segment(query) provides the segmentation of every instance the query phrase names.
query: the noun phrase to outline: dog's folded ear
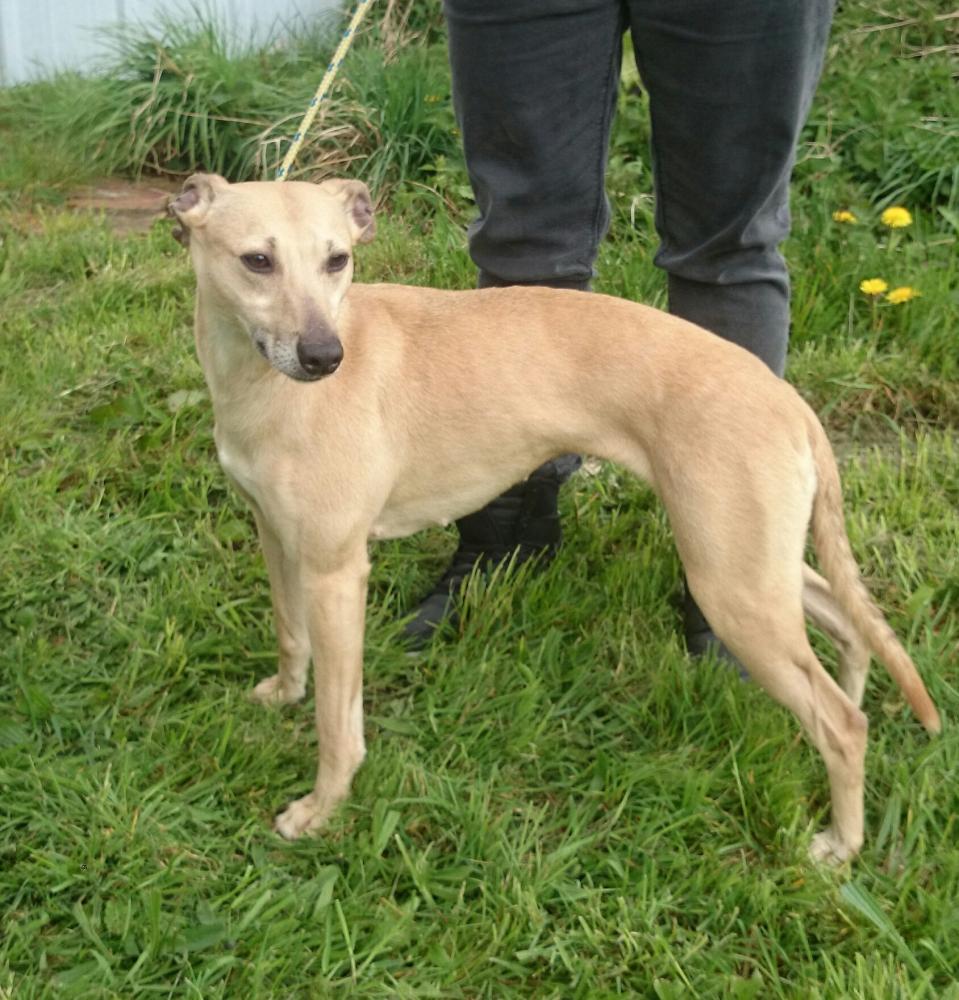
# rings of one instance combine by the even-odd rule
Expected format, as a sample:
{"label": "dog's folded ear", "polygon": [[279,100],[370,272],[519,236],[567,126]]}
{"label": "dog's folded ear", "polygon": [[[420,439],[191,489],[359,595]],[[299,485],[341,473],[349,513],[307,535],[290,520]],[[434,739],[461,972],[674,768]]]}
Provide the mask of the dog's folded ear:
{"label": "dog's folded ear", "polygon": [[326,193],[338,198],[343,204],[351,224],[352,234],[354,243],[366,243],[373,239],[376,230],[372,199],[367,187],[362,181],[346,179],[328,179],[317,186]]}
{"label": "dog's folded ear", "polygon": [[172,235],[185,246],[189,243],[190,230],[202,225],[217,192],[226,188],[229,182],[219,175],[198,173],[186,179],[179,195],[170,201],[167,208],[168,214],[182,224],[173,229]]}

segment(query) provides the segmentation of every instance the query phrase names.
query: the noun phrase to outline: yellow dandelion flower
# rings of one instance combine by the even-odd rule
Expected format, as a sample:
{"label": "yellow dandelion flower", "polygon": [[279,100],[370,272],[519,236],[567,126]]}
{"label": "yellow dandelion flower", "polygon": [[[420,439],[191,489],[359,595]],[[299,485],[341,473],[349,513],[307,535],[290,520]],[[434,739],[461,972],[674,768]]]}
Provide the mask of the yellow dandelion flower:
{"label": "yellow dandelion flower", "polygon": [[870,279],[864,279],[860,284],[858,289],[867,295],[874,296],[884,293],[888,288],[887,282],[880,278],[874,278]]}
{"label": "yellow dandelion flower", "polygon": [[844,209],[835,211],[832,214],[832,218],[835,222],[853,224],[857,223],[857,217],[849,210]]}
{"label": "yellow dandelion flower", "polygon": [[921,291],[909,286],[901,286],[891,290],[886,296],[887,301],[893,304],[899,304],[907,302],[921,295]]}
{"label": "yellow dandelion flower", "polygon": [[905,207],[899,206],[892,206],[883,211],[881,215],[881,222],[891,228],[902,228],[911,225],[913,220],[911,214]]}

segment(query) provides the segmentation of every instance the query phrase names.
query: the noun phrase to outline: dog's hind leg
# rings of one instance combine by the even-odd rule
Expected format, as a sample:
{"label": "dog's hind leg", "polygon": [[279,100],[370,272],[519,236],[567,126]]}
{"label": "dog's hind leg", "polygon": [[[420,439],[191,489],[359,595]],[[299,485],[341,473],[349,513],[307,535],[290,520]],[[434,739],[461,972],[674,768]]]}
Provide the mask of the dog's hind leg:
{"label": "dog's hind leg", "polygon": [[867,678],[871,654],[863,641],[835,600],[828,582],[806,564],[803,575],[803,608],[810,620],[830,637],[836,646],[838,655],[838,674],[840,687],[857,707],[861,705]]}
{"label": "dog's hind leg", "polygon": [[353,776],[365,757],[362,700],[362,668],[364,617],[369,564],[364,533],[361,541],[334,566],[315,567],[307,563],[301,567],[300,578],[305,603],[314,668],[315,714],[319,756],[316,780],[312,793],[290,804],[276,819],[275,828],[289,840],[321,828],[337,805],[347,796]]}
{"label": "dog's hind leg", "polygon": [[867,718],[822,667],[808,642],[798,588],[753,586],[743,587],[716,586],[723,577],[717,576],[711,586],[700,576],[689,579],[693,592],[717,634],[746,667],[752,677],[778,702],[793,712],[824,759],[830,782],[832,808],[830,828],[814,836],[810,853],[815,860],[839,863],[855,855],[861,847],[863,836],[863,790]]}
{"label": "dog's hind leg", "polygon": [[300,700],[305,696],[307,671],[310,655],[310,643],[302,592],[296,577],[296,566],[284,555],[281,543],[260,513],[255,510],[258,532],[270,581],[271,598],[278,643],[278,672],[258,683],[250,694],[251,699],[265,705],[291,704]]}

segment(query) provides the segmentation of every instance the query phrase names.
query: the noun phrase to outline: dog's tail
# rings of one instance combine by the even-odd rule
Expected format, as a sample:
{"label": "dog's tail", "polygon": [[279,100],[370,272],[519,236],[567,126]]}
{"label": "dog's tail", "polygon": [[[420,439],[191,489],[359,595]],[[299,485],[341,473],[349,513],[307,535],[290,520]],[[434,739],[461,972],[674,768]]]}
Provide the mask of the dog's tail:
{"label": "dog's tail", "polygon": [[821,425],[811,409],[807,409],[808,436],[815,465],[818,483],[813,505],[811,524],[814,547],[824,575],[830,583],[834,597],[870,650],[886,667],[920,721],[929,732],[938,733],[941,728],[940,717],[911,659],[865,587],[851,549],[844,521],[840,480],[834,455]]}

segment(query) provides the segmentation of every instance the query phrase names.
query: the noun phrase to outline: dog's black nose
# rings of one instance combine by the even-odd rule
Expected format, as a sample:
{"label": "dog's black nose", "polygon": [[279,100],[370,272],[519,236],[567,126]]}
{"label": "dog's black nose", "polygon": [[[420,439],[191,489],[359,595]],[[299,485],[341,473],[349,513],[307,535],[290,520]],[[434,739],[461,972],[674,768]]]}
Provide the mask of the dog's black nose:
{"label": "dog's black nose", "polygon": [[312,378],[318,378],[332,374],[339,366],[343,357],[343,346],[337,337],[318,340],[300,338],[297,342],[297,358],[304,371]]}

